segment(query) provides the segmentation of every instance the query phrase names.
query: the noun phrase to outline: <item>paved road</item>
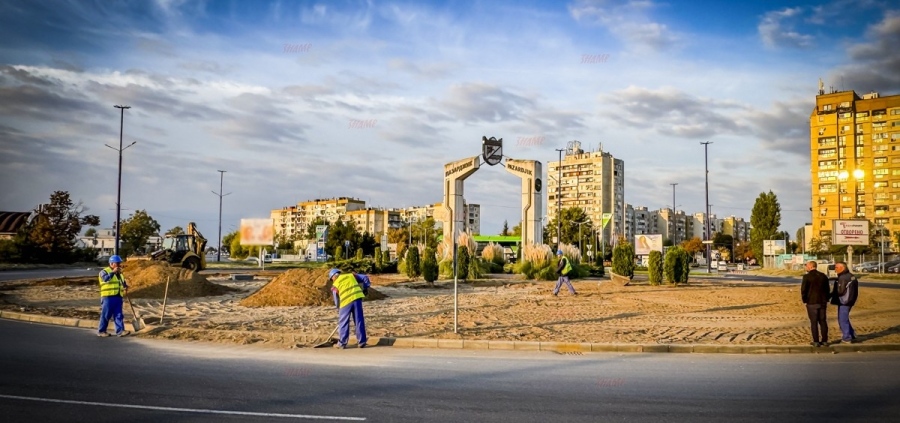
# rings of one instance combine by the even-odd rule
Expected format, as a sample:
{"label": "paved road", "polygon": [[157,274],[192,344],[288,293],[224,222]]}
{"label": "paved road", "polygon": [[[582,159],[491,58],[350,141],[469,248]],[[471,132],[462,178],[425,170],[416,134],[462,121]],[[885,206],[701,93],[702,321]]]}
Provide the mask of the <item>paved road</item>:
{"label": "paved road", "polygon": [[321,420],[389,422],[587,422],[610,421],[637,422],[756,422],[897,421],[900,409],[895,393],[900,391],[900,353],[795,355],[588,354],[571,356],[542,352],[462,351],[379,348],[344,350],[284,350],[127,338],[97,338],[88,330],[0,320],[0,413],[5,421],[59,422],[64,421],[119,422],[123,421],[234,422]]}
{"label": "paved road", "polygon": [[67,277],[75,277],[97,275],[102,268],[98,266],[96,267],[53,269],[42,269],[14,270],[0,271],[0,282],[7,281],[27,279],[39,279]]}

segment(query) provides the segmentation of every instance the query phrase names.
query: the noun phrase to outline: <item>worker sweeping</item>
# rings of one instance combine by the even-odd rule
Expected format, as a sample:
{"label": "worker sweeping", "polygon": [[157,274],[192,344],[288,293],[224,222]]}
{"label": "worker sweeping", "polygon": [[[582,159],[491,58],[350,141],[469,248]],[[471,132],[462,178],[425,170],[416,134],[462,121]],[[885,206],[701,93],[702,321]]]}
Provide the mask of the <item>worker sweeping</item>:
{"label": "worker sweeping", "polygon": [[130,333],[124,330],[123,299],[123,295],[126,291],[128,287],[121,273],[121,266],[122,260],[119,255],[112,255],[109,260],[109,266],[102,270],[99,275],[99,282],[101,301],[101,312],[98,330],[98,336],[107,337],[111,335],[106,331],[111,317],[114,321],[117,336],[126,336]]}
{"label": "worker sweeping", "polygon": [[565,284],[572,295],[577,295],[577,294],[569,279],[569,275],[573,268],[568,258],[563,254],[562,250],[557,250],[557,256],[559,259],[556,270],[559,277],[552,293],[556,297],[563,283]]}
{"label": "worker sweeping", "polygon": [[345,349],[349,340],[349,330],[350,318],[353,317],[356,331],[356,336],[359,348],[366,348],[367,338],[362,303],[363,298],[367,295],[370,284],[368,276],[351,273],[342,273],[338,268],[332,268],[327,275],[332,282],[332,291],[335,304],[339,310],[338,321],[338,341],[336,348]]}

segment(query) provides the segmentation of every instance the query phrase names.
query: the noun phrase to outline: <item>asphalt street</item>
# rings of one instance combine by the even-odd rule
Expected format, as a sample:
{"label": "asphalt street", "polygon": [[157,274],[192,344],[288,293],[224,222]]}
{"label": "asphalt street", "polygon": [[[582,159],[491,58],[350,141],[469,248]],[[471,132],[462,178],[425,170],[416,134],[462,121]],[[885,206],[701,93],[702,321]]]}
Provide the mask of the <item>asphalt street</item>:
{"label": "asphalt street", "polygon": [[585,422],[610,421],[635,422],[729,422],[772,421],[795,422],[852,421],[867,422],[897,421],[900,414],[900,353],[863,353],[771,355],[595,353],[575,354],[512,351],[404,349],[383,347],[341,350],[327,349],[278,350],[256,347],[131,338],[97,338],[91,330],[0,320],[0,415],[9,422],[123,422],[303,421],[320,420],[388,422]]}

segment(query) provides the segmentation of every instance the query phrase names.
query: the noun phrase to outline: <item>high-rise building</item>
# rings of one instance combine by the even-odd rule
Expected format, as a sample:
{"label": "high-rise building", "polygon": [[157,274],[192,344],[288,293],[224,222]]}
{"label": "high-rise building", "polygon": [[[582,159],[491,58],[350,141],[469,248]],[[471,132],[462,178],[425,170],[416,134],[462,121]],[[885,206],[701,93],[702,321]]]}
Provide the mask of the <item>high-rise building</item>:
{"label": "high-rise building", "polygon": [[294,237],[300,239],[304,238],[307,232],[307,227],[320,218],[329,223],[333,223],[339,218],[343,218],[348,211],[365,209],[365,201],[346,197],[328,199],[317,199],[298,203],[297,206],[291,206],[270,210],[270,216],[273,220],[276,235],[283,235],[289,238]]}
{"label": "high-rise building", "polygon": [[[624,236],[627,240],[633,237],[625,224],[626,216],[626,205],[624,201],[624,162],[598,147],[596,151],[587,152],[581,149],[581,142],[573,141],[568,143],[562,162],[558,161],[549,161],[548,172],[548,221],[557,216],[558,204],[564,209],[574,207],[581,207],[593,223],[594,227],[599,229],[602,225],[604,213],[609,217],[608,222],[601,232],[602,242],[613,245],[616,239]],[[550,239],[544,241],[550,243],[555,235],[555,228],[550,228]]]}
{"label": "high-rise building", "polygon": [[882,97],[874,92],[860,96],[854,91],[832,91],[826,94],[821,80],[815,108],[810,115],[810,131],[812,207],[812,236],[828,243],[831,239],[834,219],[864,219],[893,233],[900,230],[900,95]]}

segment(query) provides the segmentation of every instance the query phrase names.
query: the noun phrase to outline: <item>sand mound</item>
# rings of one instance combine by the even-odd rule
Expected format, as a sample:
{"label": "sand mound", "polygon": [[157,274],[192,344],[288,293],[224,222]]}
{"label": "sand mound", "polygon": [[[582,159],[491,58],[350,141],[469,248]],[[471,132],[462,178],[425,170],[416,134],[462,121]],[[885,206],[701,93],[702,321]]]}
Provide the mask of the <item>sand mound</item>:
{"label": "sand mound", "polygon": [[[330,290],[331,282],[327,277],[328,269],[308,269],[303,268],[289,270],[276,277],[258,291],[240,301],[240,305],[250,307],[287,306],[333,306],[333,301]],[[364,301],[382,299],[387,297],[371,287]]]}
{"label": "sand mound", "polygon": [[135,298],[163,298],[165,292],[167,278],[169,281],[168,296],[172,298],[186,298],[221,295],[237,290],[209,282],[206,277],[187,269],[176,267],[164,262],[152,261],[145,261],[127,262],[122,272],[129,287],[128,296]]}

